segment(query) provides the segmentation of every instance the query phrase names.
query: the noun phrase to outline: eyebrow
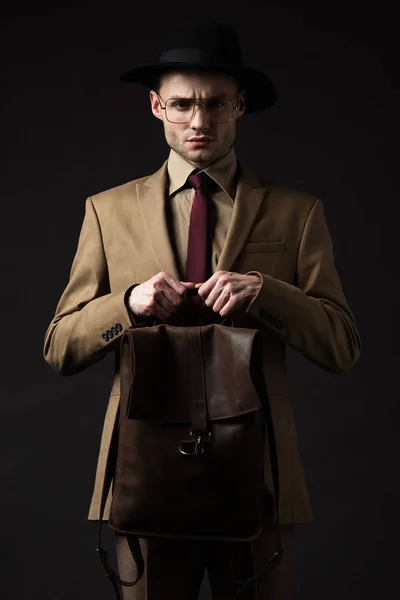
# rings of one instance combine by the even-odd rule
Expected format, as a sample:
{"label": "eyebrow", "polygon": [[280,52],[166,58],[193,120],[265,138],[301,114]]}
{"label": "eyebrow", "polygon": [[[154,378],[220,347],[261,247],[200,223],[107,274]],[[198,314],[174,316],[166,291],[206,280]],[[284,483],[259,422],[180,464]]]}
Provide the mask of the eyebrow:
{"label": "eyebrow", "polygon": [[[219,94],[214,94],[203,99],[218,98],[229,98],[229,96],[227,94],[223,93]],[[172,95],[174,96],[170,96],[169,99],[196,99],[198,98],[188,97],[190,96]],[[201,99],[200,97],[199,100]]]}

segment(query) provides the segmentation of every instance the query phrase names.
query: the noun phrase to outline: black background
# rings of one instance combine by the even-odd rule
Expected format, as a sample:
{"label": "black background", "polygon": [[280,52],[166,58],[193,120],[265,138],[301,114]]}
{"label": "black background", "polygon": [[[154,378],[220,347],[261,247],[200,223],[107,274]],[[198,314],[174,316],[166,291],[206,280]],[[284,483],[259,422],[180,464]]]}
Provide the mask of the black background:
{"label": "black background", "polygon": [[[1,167],[0,177],[2,262],[1,477],[0,595],[3,599],[58,600],[113,597],[95,553],[95,524],[86,522],[103,419],[112,377],[112,357],[71,378],[61,378],[50,369],[42,357],[43,337],[69,276],[87,196],[156,170],[168,155],[161,124],[150,114],[147,89],[118,82],[118,75],[136,63],[156,58],[165,32],[174,21],[207,16],[225,21],[237,28],[247,64],[268,72],[279,90],[279,103],[268,112],[243,117],[238,124],[237,157],[264,175],[321,197],[334,242],[336,262],[348,300],[356,318],[363,344],[363,355],[351,372],[340,376],[326,373],[290,349],[288,361],[299,442],[316,521],[297,527],[293,581],[295,600],[355,600],[397,596],[399,476],[398,303],[397,287],[398,269],[397,109],[399,105],[397,31],[394,7],[386,3],[304,1],[258,2],[249,0],[243,3],[221,2],[106,3],[39,2],[9,5],[0,15]],[[202,600],[211,598],[206,579],[201,592]]]}

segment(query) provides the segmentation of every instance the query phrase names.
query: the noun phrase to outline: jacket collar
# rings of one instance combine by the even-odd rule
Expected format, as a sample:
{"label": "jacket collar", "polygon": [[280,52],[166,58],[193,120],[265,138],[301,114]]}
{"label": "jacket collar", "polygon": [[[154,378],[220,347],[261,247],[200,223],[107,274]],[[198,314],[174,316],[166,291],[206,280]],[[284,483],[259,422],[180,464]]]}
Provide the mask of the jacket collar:
{"label": "jacket collar", "polygon": [[[234,201],[235,195],[237,162],[236,155],[232,146],[231,149],[221,158],[208,167],[203,170],[210,177],[228,194],[232,201]],[[171,148],[167,164],[167,170],[169,178],[169,187],[168,191],[170,196],[184,186],[189,176],[195,169],[194,165],[190,163]]]}

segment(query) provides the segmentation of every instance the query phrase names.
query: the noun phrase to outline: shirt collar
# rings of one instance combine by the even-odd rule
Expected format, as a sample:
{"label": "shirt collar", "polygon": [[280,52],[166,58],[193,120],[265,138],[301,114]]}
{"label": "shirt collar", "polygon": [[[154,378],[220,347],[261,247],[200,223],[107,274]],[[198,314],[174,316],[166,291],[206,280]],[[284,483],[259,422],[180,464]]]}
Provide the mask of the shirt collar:
{"label": "shirt collar", "polygon": [[[228,153],[213,163],[203,171],[210,177],[234,200],[235,194],[235,178],[237,167],[237,157],[232,146]],[[171,148],[168,160],[167,167],[169,178],[169,194],[170,196],[184,186],[188,177],[196,168]]]}

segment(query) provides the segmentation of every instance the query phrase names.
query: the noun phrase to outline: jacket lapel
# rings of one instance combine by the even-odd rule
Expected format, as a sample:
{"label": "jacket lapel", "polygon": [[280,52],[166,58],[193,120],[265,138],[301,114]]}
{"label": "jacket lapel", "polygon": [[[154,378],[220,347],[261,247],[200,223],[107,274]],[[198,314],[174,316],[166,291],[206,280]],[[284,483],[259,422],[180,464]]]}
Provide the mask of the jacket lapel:
{"label": "jacket lapel", "polygon": [[268,189],[268,187],[261,183],[255,175],[242,165],[238,164],[239,173],[235,201],[231,221],[222,251],[219,258],[216,270],[230,270],[247,239],[257,215],[262,202]]}
{"label": "jacket lapel", "polygon": [[[180,281],[181,277],[175,259],[173,249],[171,244],[165,212],[165,200],[167,180],[167,161],[165,161],[161,168],[142,183],[137,184],[139,208],[159,271],[165,271]],[[224,245],[220,255],[216,270],[230,270],[243,246],[250,232],[268,188],[248,169],[238,163],[238,181],[232,217]]]}
{"label": "jacket lapel", "polygon": [[165,211],[165,202],[167,179],[167,161],[165,161],[161,168],[142,183],[138,183],[137,187],[139,208],[143,220],[144,226],[150,242],[159,271],[165,271],[177,279],[181,279],[176,263],[170,239],[169,234]]}

